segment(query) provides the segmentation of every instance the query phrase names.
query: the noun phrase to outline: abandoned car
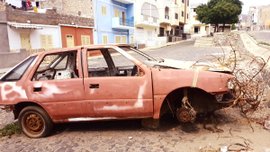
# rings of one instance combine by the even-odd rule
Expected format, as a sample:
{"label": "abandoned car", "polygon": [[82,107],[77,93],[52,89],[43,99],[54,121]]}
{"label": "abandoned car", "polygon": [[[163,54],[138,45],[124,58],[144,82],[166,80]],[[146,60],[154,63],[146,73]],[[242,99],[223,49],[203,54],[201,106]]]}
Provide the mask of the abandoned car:
{"label": "abandoned car", "polygon": [[25,134],[29,137],[36,138],[47,136],[55,123],[59,123],[79,121],[105,120],[116,119],[148,119],[157,120],[165,113],[171,113],[181,122],[188,122],[193,121],[198,113],[211,112],[231,105],[232,97],[230,92],[233,87],[232,81],[234,77],[228,71],[215,69],[209,67],[206,69],[201,66],[188,66],[183,62],[178,62],[170,60],[154,58],[128,45],[92,45],[94,46],[72,48],[49,51],[37,53],[30,56],[1,77],[0,82],[0,104],[1,108],[7,111],[13,111],[15,119],[18,119],[20,126]]}

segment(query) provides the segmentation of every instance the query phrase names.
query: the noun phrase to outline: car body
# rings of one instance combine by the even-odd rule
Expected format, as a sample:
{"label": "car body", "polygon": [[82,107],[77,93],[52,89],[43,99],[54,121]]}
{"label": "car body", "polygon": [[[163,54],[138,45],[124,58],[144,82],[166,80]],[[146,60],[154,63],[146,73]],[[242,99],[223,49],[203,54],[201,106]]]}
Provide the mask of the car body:
{"label": "car body", "polygon": [[177,115],[178,120],[183,122],[192,121],[196,113],[207,112],[211,112],[231,105],[231,97],[230,92],[232,88],[231,82],[234,77],[228,70],[216,70],[209,68],[205,69],[200,66],[197,69],[193,64],[190,68],[183,62],[174,62],[170,61],[171,64],[182,64],[183,66],[174,67],[166,63],[165,59],[156,59],[128,45],[93,45],[85,47],[68,48],[37,53],[30,56],[1,77],[0,84],[0,104],[2,108],[8,111],[13,111],[16,119],[18,118],[23,131],[27,136],[35,138],[48,135],[54,123],[111,119],[151,118],[156,120],[160,118],[163,113],[170,112]]}

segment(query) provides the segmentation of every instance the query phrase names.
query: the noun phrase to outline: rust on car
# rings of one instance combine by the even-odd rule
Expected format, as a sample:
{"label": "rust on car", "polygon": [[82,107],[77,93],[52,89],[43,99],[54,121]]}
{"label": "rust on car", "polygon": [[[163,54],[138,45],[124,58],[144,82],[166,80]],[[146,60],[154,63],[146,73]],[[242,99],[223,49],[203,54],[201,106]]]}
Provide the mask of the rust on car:
{"label": "rust on car", "polygon": [[[92,45],[92,46],[69,48],[37,53],[30,56],[1,77],[0,86],[0,103],[1,107],[9,111],[13,111],[16,119],[18,118],[21,126],[26,135],[34,138],[48,135],[53,123],[57,123],[75,121],[90,121],[94,120],[148,118],[159,119],[163,113],[170,112],[179,117],[179,121],[188,121],[193,119],[197,113],[204,112],[209,112],[226,107],[231,104],[232,98],[230,92],[232,88],[230,82],[234,77],[229,71],[212,69],[210,67],[204,68],[198,68],[193,65],[189,66],[183,62],[177,62],[164,59],[156,59],[128,45]],[[31,115],[35,115],[36,120],[43,120],[41,129],[35,130],[28,125],[26,121],[32,119]],[[39,124],[42,122],[35,122]]]}

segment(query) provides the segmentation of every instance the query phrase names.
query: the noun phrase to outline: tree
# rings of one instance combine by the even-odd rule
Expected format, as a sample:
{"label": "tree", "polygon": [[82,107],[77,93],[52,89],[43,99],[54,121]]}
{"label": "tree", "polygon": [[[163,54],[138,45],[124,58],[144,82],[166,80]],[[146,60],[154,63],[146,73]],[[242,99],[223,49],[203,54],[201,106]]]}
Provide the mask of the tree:
{"label": "tree", "polygon": [[212,24],[215,25],[215,32],[218,31],[218,26],[219,24],[223,24],[223,32],[224,30],[225,24],[230,24],[237,23],[238,21],[238,16],[241,14],[242,10],[242,2],[239,0],[211,0],[206,4],[199,5],[196,9],[197,17],[197,18],[200,22],[208,24]]}

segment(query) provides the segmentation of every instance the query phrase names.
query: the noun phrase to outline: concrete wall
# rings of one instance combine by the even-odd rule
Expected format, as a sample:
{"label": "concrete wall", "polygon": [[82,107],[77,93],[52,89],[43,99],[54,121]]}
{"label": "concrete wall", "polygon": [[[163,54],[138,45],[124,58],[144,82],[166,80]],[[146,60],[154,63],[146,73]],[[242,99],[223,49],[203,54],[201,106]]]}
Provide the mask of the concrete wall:
{"label": "concrete wall", "polygon": [[24,59],[29,55],[25,50],[23,52],[23,50],[19,52],[9,53],[11,52],[4,53],[0,52],[0,68],[7,68],[15,66],[17,64]]}
{"label": "concrete wall", "polygon": [[43,8],[56,8],[57,12],[61,14],[71,15],[84,17],[89,18],[93,18],[93,13],[92,0],[47,0],[41,3],[41,4]]}
{"label": "concrete wall", "polygon": [[143,29],[139,28],[135,28],[134,37],[135,35],[135,43],[138,44],[145,44],[146,47],[158,45],[157,43],[159,43],[158,40],[158,27],[154,28],[156,27],[150,27],[144,26]]}
{"label": "concrete wall", "polygon": [[7,25],[4,23],[0,23],[0,32],[1,34],[0,39],[0,43],[1,49],[0,47],[0,52],[8,52],[9,50],[9,45],[8,36]]}
{"label": "concrete wall", "polygon": [[50,25],[67,24],[71,24],[83,26],[94,26],[94,21],[92,18],[88,18],[75,16],[69,15],[59,14],[54,10],[47,10],[46,14],[37,13],[22,11],[23,10],[12,9],[11,7],[7,7],[6,11],[7,15],[7,20],[12,22],[25,23],[29,22],[33,24],[41,24]]}

